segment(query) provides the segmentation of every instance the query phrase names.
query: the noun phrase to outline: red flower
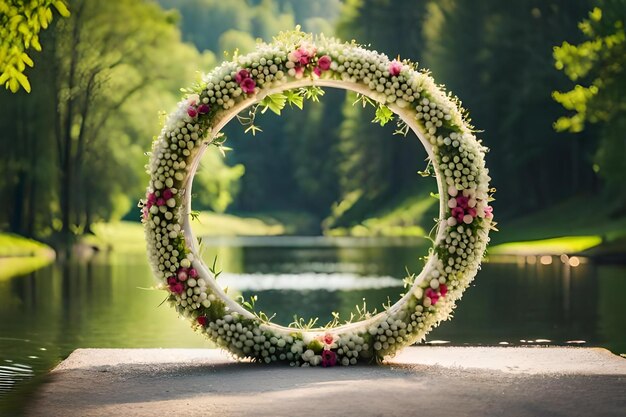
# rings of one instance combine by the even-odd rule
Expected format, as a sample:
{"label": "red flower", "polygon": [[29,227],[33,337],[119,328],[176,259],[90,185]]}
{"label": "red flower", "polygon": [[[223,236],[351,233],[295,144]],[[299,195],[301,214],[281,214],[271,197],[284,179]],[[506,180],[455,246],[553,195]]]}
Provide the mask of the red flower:
{"label": "red flower", "polygon": [[188,276],[190,276],[192,278],[196,278],[198,277],[198,273],[196,269],[195,268],[191,268],[188,272]]}
{"label": "red flower", "polygon": [[166,205],[166,200],[163,198],[158,198],[156,204],[158,206],[162,206]]}
{"label": "red flower", "polygon": [[440,284],[439,289],[440,295],[443,297],[447,294],[448,290],[446,284]]}
{"label": "red flower", "polygon": [[177,278],[174,276],[170,276],[172,277],[167,278],[167,284],[171,286],[176,284],[177,282]]}
{"label": "red flower", "polygon": [[162,197],[166,200],[168,200],[173,197],[173,192],[168,188],[163,191]]}
{"label": "red flower", "polygon": [[435,305],[439,299],[440,295],[434,290],[432,288],[428,288],[425,292],[425,295],[429,298],[430,298],[432,306],[433,305]]}
{"label": "red flower", "polygon": [[315,75],[319,76],[317,77],[321,76],[322,71],[319,66],[317,67],[315,67],[313,71]]}
{"label": "red flower", "polygon": [[241,69],[235,76],[235,81],[239,84],[241,85],[244,80],[250,78],[250,76],[249,72],[245,69]]}
{"label": "red flower", "polygon": [[178,294],[182,294],[183,290],[184,292],[184,287],[182,283],[179,282],[175,284],[169,286],[170,290],[171,291]]}
{"label": "red flower", "polygon": [[210,106],[207,104],[201,104],[197,109],[199,114],[205,114],[209,112],[210,110]]}
{"label": "red flower", "polygon": [[195,118],[197,115],[197,109],[193,106],[189,106],[187,109],[187,113],[190,117]]}
{"label": "red flower", "polygon": [[331,59],[328,55],[324,55],[318,59],[318,67],[323,71],[330,69],[331,64],[332,60]]}
{"label": "red flower", "polygon": [[464,209],[467,209],[468,207],[469,198],[464,196],[458,196],[456,197],[457,205],[458,206]]}
{"label": "red flower", "polygon": [[205,325],[206,327],[207,321],[208,321],[206,316],[199,316],[197,319],[198,324],[199,324],[204,327]]}
{"label": "red flower", "polygon": [[249,94],[254,93],[256,85],[255,81],[254,80],[250,78],[245,78],[240,84],[241,87],[244,93]]}
{"label": "red flower", "polygon": [[463,218],[465,214],[463,208],[456,206],[458,207],[454,207],[451,211],[451,215],[456,218],[456,219],[459,223],[463,221]]}
{"label": "red flower", "polygon": [[331,350],[323,350],[321,357],[322,355],[321,365],[324,367],[331,367],[336,365],[337,361],[337,357],[335,352]]}

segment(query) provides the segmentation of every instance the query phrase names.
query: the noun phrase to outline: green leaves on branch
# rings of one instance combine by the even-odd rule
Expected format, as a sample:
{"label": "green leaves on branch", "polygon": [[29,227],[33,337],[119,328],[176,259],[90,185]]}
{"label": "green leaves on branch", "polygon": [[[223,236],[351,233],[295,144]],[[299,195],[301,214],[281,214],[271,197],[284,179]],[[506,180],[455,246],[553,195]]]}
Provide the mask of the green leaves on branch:
{"label": "green leaves on branch", "polygon": [[[376,107],[375,116],[371,123],[377,123],[382,127],[395,118],[394,114],[389,107],[381,103],[376,102],[363,94],[357,93],[357,99],[353,102],[353,106],[359,103],[364,108],[368,105]],[[407,136],[410,127],[401,119],[397,118],[397,128],[394,132],[394,135],[398,135]]]}
{"label": "green leaves on branch", "polygon": [[212,145],[216,146],[216,147],[220,152],[223,157],[225,157],[225,152],[232,150],[233,149],[224,146],[224,144],[227,139],[227,138],[224,134],[220,132],[213,139],[210,143]]}
{"label": "green leaves on branch", "polygon": [[260,104],[263,108],[261,112],[263,114],[269,109],[276,114],[280,115],[282,110],[285,106],[287,101],[287,96],[282,93],[274,93],[276,94],[269,95],[263,98]]}
{"label": "green leaves on branch", "polygon": [[262,99],[259,105],[263,107],[261,113],[264,114],[269,109],[279,116],[287,103],[291,107],[295,106],[301,110],[303,109],[303,103],[305,98],[315,102],[319,101],[319,97],[324,95],[324,91],[319,87],[311,86],[313,87],[308,87],[291,90],[286,90],[286,91],[269,95]]}
{"label": "green leaves on branch", "polygon": [[285,92],[285,95],[287,102],[290,106],[294,106],[300,109],[301,110],[303,109],[303,105],[304,97],[302,93],[301,95],[301,91],[299,91],[289,90]]}
{"label": "green leaves on branch", "polygon": [[268,109],[279,116],[287,104],[291,107],[296,107],[301,110],[303,109],[304,98],[318,103],[320,97],[324,95],[324,91],[320,87],[310,86],[267,95],[256,105],[249,110],[247,115],[237,115],[238,121],[246,128],[244,133],[252,133],[253,137],[258,132],[262,132],[261,128],[254,124],[257,110],[261,107],[261,114],[264,114]]}
{"label": "green leaves on branch", "polygon": [[375,113],[375,117],[372,122],[377,123],[381,126],[385,126],[387,123],[393,119],[393,112],[386,106],[379,103]]}
{"label": "green leaves on branch", "polygon": [[586,123],[608,122],[623,110],[622,99],[626,85],[623,81],[626,64],[626,31],[618,9],[608,8],[604,14],[602,9],[596,7],[589,13],[589,17],[579,24],[579,29],[589,39],[575,46],[566,42],[554,48],[555,67],[565,73],[572,81],[577,82],[587,79],[589,85],[576,84],[572,90],[565,92],[554,91],[552,97],[566,109],[573,111],[573,115],[559,118],[554,126],[557,131],[582,132]]}
{"label": "green leaves on branch", "polygon": [[53,18],[52,8],[56,9],[61,16],[66,17],[70,14],[66,4],[60,0],[34,0],[28,1],[0,0],[0,83],[15,94],[21,88],[28,92],[32,91],[28,79],[24,74],[26,67],[33,67],[34,63],[26,51],[32,48],[37,51],[41,51],[41,45],[39,41],[39,32],[48,27]]}

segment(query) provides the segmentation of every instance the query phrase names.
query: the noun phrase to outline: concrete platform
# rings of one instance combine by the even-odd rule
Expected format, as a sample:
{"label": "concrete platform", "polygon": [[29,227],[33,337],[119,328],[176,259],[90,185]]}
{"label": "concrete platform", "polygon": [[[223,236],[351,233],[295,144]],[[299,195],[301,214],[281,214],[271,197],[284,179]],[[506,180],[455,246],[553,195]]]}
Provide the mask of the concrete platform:
{"label": "concrete platform", "polygon": [[385,365],[329,368],[294,368],[234,362],[221,351],[194,349],[79,349],[52,371],[49,382],[43,385],[26,414],[32,416],[272,416],[466,416],[626,416],[626,360],[603,349],[547,347],[520,348],[512,347],[434,347],[410,347]]}

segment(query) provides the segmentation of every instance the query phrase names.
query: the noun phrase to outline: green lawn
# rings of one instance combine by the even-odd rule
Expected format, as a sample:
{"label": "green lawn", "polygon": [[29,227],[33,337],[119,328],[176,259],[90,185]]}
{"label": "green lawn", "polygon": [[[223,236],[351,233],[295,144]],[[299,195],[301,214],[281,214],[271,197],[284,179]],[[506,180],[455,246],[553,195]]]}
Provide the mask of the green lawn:
{"label": "green lawn", "polygon": [[489,255],[499,255],[503,254],[510,255],[534,255],[538,254],[553,255],[579,253],[597,246],[603,242],[601,236],[566,236],[564,237],[536,240],[504,243],[489,248]]}
{"label": "green lawn", "polygon": [[416,195],[404,199],[397,205],[382,210],[375,215],[365,220],[358,225],[347,228],[336,228],[325,231],[325,234],[332,236],[352,236],[363,237],[380,236],[403,237],[422,237],[428,234],[429,230],[425,230],[422,225],[427,223],[437,216],[437,209],[438,200],[430,196]]}
{"label": "green lawn", "polygon": [[591,250],[595,253],[600,253],[605,250],[626,252],[626,217],[620,216],[615,216],[610,206],[606,205],[602,199],[589,196],[580,196],[547,209],[518,219],[500,222],[498,226],[499,232],[492,234],[492,245],[489,250],[489,254],[546,254],[577,253]]}
{"label": "green lawn", "polygon": [[13,234],[0,233],[0,280],[12,277],[18,275],[26,274],[36,270],[52,262],[55,258],[55,254],[53,250],[45,244]]}
{"label": "green lawn", "polygon": [[0,258],[9,257],[20,257],[39,256],[44,254],[48,254],[51,249],[50,247],[40,242],[17,235],[4,233],[0,233]]}
{"label": "green lawn", "polygon": [[[288,227],[272,217],[266,216],[262,218],[250,217],[239,217],[234,215],[205,212],[201,212],[197,220],[192,221],[192,227],[196,236],[259,236],[284,234],[288,232]],[[142,223],[126,221],[108,223],[97,223],[91,228],[95,234],[83,237],[83,243],[97,247],[103,250],[113,250],[117,252],[145,252],[146,247]]]}

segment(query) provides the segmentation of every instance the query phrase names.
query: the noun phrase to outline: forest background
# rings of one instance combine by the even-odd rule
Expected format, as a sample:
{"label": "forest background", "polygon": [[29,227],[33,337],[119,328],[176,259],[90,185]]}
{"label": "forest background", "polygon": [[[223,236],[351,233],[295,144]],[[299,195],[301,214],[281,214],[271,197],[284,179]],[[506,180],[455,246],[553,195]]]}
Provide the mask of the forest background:
{"label": "forest background", "polygon": [[[500,241],[528,240],[571,235],[594,235],[606,242],[622,242],[626,233],[626,135],[626,42],[624,34],[626,0],[411,1],[367,0],[254,0],[66,1],[69,15],[62,17],[51,1],[39,1],[54,15],[49,27],[39,33],[40,53],[32,48],[27,51],[35,66],[21,70],[0,94],[0,197],[0,230],[41,240],[54,246],[94,232],[95,225],[140,220],[136,204],[146,191],[145,154],[164,117],[182,96],[181,89],[234,53],[249,53],[259,40],[270,41],[275,34],[301,26],[302,30],[352,40],[386,54],[416,61],[462,100],[485,144],[492,150],[486,158],[497,192],[494,207],[502,232],[495,237]],[[303,110],[285,109],[281,118],[269,112],[257,118],[262,132],[252,136],[234,121],[225,129],[231,151],[224,158],[213,150],[207,153],[194,183],[194,209],[225,215],[216,219],[258,218],[279,233],[350,235],[421,235],[427,233],[437,212],[435,180],[417,173],[426,169],[426,154],[416,137],[395,135],[393,123],[381,127],[372,123],[374,109],[353,105],[354,95],[330,88],[318,103],[308,103]]]}

